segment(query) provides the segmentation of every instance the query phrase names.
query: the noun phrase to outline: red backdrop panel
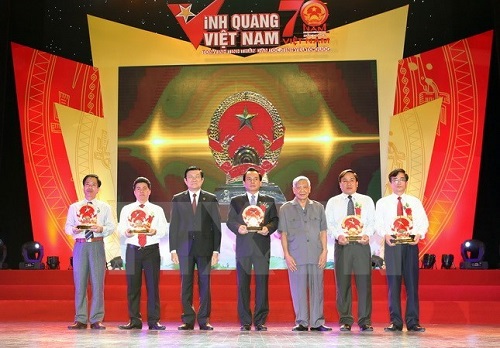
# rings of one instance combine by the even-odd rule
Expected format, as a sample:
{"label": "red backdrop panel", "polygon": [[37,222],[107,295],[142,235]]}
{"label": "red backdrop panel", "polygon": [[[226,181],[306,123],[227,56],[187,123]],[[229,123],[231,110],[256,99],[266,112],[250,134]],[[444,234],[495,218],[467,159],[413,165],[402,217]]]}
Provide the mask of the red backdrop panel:
{"label": "red backdrop panel", "polygon": [[430,219],[430,229],[421,249],[421,253],[435,253],[439,258],[442,253],[452,253],[459,257],[460,245],[465,239],[472,239],[477,194],[485,115],[485,111],[493,32],[489,31],[400,61],[394,112],[396,114],[439,98],[443,98],[442,106],[423,202]]}
{"label": "red backdrop panel", "polygon": [[[60,257],[61,267],[66,266],[72,253],[73,242],[64,234],[64,226],[68,207],[77,198],[55,106],[56,103],[102,117],[102,106],[98,72],[95,68],[21,45],[13,43],[12,47],[18,105],[27,184],[34,239],[43,245],[46,256],[52,255]],[[79,181],[84,178],[74,178]]]}

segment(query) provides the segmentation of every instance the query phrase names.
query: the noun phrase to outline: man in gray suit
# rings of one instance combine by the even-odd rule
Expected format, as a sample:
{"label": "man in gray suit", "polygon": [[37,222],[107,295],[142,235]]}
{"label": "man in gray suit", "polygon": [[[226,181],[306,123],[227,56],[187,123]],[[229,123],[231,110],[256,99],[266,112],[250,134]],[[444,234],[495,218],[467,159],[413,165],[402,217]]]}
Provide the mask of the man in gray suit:
{"label": "man in gray suit", "polygon": [[281,235],[281,241],[288,270],[291,295],[296,316],[295,320],[296,324],[291,331],[308,331],[310,325],[311,331],[329,331],[333,329],[324,325],[325,321],[323,309],[324,299],[323,274],[327,258],[327,226],[324,208],[322,204],[308,198],[311,190],[309,178],[300,176],[293,180],[294,199],[283,204],[280,209],[278,230]]}

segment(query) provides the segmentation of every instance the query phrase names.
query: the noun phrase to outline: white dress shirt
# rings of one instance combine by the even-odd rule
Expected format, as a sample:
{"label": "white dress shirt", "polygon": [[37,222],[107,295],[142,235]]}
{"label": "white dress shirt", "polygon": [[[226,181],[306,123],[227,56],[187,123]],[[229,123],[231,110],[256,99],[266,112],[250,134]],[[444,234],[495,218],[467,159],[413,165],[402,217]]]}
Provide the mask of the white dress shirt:
{"label": "white dress shirt", "polygon": [[[347,194],[342,193],[329,199],[326,204],[325,211],[329,235],[337,240],[340,235],[345,235],[345,233],[341,226],[344,219],[347,215],[347,205],[349,200]],[[370,236],[374,234],[375,229],[375,205],[371,197],[356,192],[351,195],[355,208],[358,207],[361,211],[360,219],[363,225],[361,233]]]}
{"label": "white dress shirt", "polygon": [[[104,227],[102,233],[94,232],[94,237],[105,237],[111,235],[115,231],[116,225],[112,212],[111,206],[108,203],[95,199],[90,201],[92,206],[94,209],[97,219],[96,224]],[[77,234],[73,234],[73,227],[80,225],[81,223],[78,218],[78,214],[83,206],[87,205],[89,201],[85,200],[81,200],[81,201],[71,204],[69,208],[65,228],[65,234],[72,236],[76,239],[85,238],[85,230],[83,230]]]}
{"label": "white dress shirt", "polygon": [[[383,197],[377,201],[376,208],[376,218],[375,227],[377,234],[383,237],[388,234],[391,235],[395,233],[392,229],[397,213],[398,195],[392,193],[391,195]],[[424,238],[429,227],[429,223],[427,215],[420,200],[417,197],[406,194],[401,195],[401,199],[404,209],[404,215],[408,217],[408,209],[411,209],[411,218],[413,227],[410,233],[415,235],[420,234],[420,239]]]}
{"label": "white dress shirt", "polygon": [[131,228],[129,220],[132,212],[138,209],[144,210],[149,216],[153,215],[153,217],[150,228],[156,230],[156,234],[152,236],[147,236],[146,242],[147,240],[146,246],[160,243],[160,238],[164,237],[167,233],[167,222],[163,208],[148,201],[144,203],[144,207],[140,209],[140,202],[137,201],[127,205],[122,208],[119,219],[118,230],[121,235],[127,237],[127,243],[132,245],[139,246],[138,234],[134,234],[131,238],[126,236],[126,230]]}

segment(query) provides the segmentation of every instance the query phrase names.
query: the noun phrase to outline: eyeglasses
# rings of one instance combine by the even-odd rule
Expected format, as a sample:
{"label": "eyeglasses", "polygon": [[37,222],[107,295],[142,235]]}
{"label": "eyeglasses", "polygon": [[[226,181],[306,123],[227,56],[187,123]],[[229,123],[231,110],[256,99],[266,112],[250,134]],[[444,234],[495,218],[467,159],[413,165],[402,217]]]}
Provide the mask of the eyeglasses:
{"label": "eyeglasses", "polygon": [[403,183],[407,181],[407,179],[405,178],[393,178],[391,181],[392,183],[403,182]]}
{"label": "eyeglasses", "polygon": [[202,178],[201,175],[187,175],[186,178],[192,180],[200,179]]}

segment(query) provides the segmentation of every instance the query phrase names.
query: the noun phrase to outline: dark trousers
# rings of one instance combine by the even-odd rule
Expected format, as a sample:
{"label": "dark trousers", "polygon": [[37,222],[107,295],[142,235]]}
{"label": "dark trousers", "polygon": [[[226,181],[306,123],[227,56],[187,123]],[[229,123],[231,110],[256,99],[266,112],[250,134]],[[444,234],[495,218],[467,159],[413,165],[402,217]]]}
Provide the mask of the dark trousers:
{"label": "dark trousers", "polygon": [[126,251],[126,270],[127,288],[128,310],[131,323],[137,323],[142,322],[142,317],[140,313],[140,304],[142,280],[142,272],[144,272],[147,294],[147,320],[150,325],[158,322],[160,318],[159,278],[160,274],[160,256],[159,245],[155,244],[141,248],[128,244]]}
{"label": "dark trousers", "polygon": [[335,265],[336,295],[336,302],[340,324],[347,324],[352,325],[354,321],[352,313],[352,292],[351,279],[354,276],[358,298],[358,326],[371,325],[372,301],[372,286],[371,277],[372,273],[371,266],[371,255],[370,246],[354,243],[343,246],[336,243],[334,254]]}
{"label": "dark trousers", "polygon": [[419,301],[418,292],[419,270],[418,256],[419,252],[418,245],[409,245],[403,244],[392,247],[385,244],[385,258],[387,279],[389,291],[389,310],[391,323],[402,328],[403,324],[401,305],[401,294],[402,282],[404,281],[406,292],[406,303],[405,320],[407,328],[415,325],[419,325]]}
{"label": "dark trousers", "polygon": [[[211,256],[202,256],[198,257],[192,256],[179,256],[179,262],[181,277],[181,299],[183,311],[181,318],[182,322],[185,323],[194,325],[195,319],[197,320],[199,325],[203,325],[209,322],[211,310],[210,274],[211,272]],[[195,264],[198,270],[199,309],[197,316],[193,306],[193,292],[194,274]]]}
{"label": "dark trousers", "polygon": [[[269,275],[269,257],[252,255],[248,257],[237,257],[237,271],[238,293],[238,313],[241,325],[251,324],[252,320],[255,326],[265,324],[269,311],[268,289]],[[255,305],[253,319],[250,307],[250,289],[252,265],[253,265],[255,276]]]}

